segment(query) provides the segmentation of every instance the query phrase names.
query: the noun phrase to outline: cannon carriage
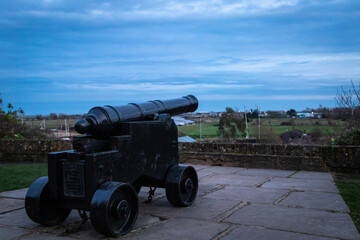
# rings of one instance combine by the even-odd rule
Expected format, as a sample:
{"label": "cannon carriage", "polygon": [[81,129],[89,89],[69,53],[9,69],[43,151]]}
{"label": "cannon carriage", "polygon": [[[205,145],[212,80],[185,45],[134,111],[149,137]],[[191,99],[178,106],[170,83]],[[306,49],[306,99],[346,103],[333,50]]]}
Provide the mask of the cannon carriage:
{"label": "cannon carriage", "polygon": [[195,200],[197,195],[198,183],[197,173],[193,167],[179,164],[177,128],[171,116],[186,112],[191,112],[197,110],[198,102],[194,96],[190,95],[181,98],[164,101],[158,100],[140,104],[131,104],[115,107],[109,106],[92,108],[85,118],[78,120],[75,126],[76,131],[84,135],[73,138],[73,150],[48,153],[48,177],[42,177],[38,179],[30,186],[25,199],[25,209],[30,219],[37,223],[50,226],[60,224],[66,219],[72,209],[90,212],[90,218],[93,226],[97,231],[109,236],[123,235],[131,230],[136,221],[139,206],[137,194],[142,186],[153,188],[165,188],[166,197],[173,206],[184,207],[190,206]]}

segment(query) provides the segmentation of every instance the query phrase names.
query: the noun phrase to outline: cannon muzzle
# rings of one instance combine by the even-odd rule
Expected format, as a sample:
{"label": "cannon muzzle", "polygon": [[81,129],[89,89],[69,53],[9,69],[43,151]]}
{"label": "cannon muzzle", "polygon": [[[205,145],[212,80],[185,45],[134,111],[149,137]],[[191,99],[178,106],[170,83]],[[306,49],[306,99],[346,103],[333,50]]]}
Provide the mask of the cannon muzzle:
{"label": "cannon muzzle", "polygon": [[123,122],[138,121],[153,120],[156,114],[166,113],[172,116],[187,112],[192,112],[196,110],[198,106],[198,101],[196,97],[192,95],[188,95],[181,98],[161,101],[162,100],[149,101],[141,104],[131,103],[121,106],[113,106],[95,107],[90,110],[85,118],[79,119],[75,124],[75,129],[78,133],[85,134],[90,134],[96,138],[105,138],[112,136],[121,135],[121,125]]}

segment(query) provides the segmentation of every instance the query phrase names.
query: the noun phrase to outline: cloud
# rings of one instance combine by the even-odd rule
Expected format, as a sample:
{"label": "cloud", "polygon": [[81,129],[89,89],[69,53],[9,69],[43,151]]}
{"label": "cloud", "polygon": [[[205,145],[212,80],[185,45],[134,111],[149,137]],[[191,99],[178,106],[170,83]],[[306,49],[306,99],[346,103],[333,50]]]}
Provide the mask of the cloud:
{"label": "cloud", "polygon": [[250,95],[244,94],[240,94],[238,95],[202,95],[198,97],[202,100],[212,101],[221,100],[265,100],[272,101],[276,100],[289,101],[294,101],[315,100],[334,100],[335,96],[336,95],[258,95],[254,94]]}
{"label": "cloud", "polygon": [[207,0],[201,1],[166,1],[149,10],[136,10],[128,12],[128,16],[138,16],[146,18],[175,18],[187,16],[213,17],[232,16],[243,16],[256,14],[273,11],[274,9],[282,7],[294,6],[299,1],[295,0],[264,0],[260,1],[254,0],[232,1]]}
{"label": "cloud", "polygon": [[11,5],[8,1],[3,1],[2,5],[10,5],[9,11],[2,11],[8,16],[30,16],[40,18],[46,18],[64,20],[89,21],[95,21],[99,19],[103,21],[135,20],[144,19],[174,19],[187,17],[194,18],[211,18],[235,16],[248,16],[260,14],[275,14],[277,9],[289,7],[293,7],[298,4],[300,0],[240,0],[236,1],[214,0],[180,1],[180,0],[142,1],[134,3],[125,3],[122,1],[111,1],[105,2],[93,1],[65,2],[67,1],[46,0],[38,2],[18,1],[12,1]]}
{"label": "cloud", "polygon": [[202,91],[226,89],[228,90],[241,89],[249,89],[262,87],[264,85],[258,84],[238,84],[216,83],[218,84],[212,83],[186,83],[178,84],[170,83],[172,84],[156,83],[148,83],[126,84],[75,84],[65,85],[65,87],[73,89],[83,89],[99,91],[116,91],[120,90],[127,91],[152,91],[150,92],[159,91],[197,91],[201,90]]}
{"label": "cloud", "polygon": [[[322,78],[328,81],[332,79],[338,81],[339,79],[348,78],[359,79],[360,75],[360,53],[335,53],[333,54],[320,54],[298,55],[289,55],[275,56],[277,55],[262,56],[262,60],[251,61],[252,57],[246,57],[247,61],[238,62],[233,64],[230,60],[228,63],[222,62],[222,64],[200,67],[204,71],[209,71],[216,72],[220,71],[227,72],[269,73],[286,76],[296,76],[296,81],[301,77],[304,81]],[[257,59],[258,57],[253,58]]]}
{"label": "cloud", "polygon": [[189,57],[180,61],[170,58],[159,59],[155,58],[107,59],[94,61],[86,59],[65,61],[61,59],[57,62],[45,62],[38,66],[23,67],[19,69],[9,68],[0,68],[1,79],[16,82],[18,78],[23,82],[39,79],[49,79],[42,81],[57,82],[61,79],[61,83],[69,87],[82,89],[110,91],[114,89],[141,90],[149,90],[153,91],[162,90],[198,89],[207,90],[225,89],[232,90],[259,87],[265,87],[276,90],[294,89],[298,88],[305,89],[340,86],[352,79],[356,81],[360,81],[360,54],[351,53],[347,54],[320,54],[298,55],[285,55],[281,56],[271,55],[264,56],[260,59],[256,56],[243,56],[241,61],[234,57],[209,59],[208,61],[196,61]]}

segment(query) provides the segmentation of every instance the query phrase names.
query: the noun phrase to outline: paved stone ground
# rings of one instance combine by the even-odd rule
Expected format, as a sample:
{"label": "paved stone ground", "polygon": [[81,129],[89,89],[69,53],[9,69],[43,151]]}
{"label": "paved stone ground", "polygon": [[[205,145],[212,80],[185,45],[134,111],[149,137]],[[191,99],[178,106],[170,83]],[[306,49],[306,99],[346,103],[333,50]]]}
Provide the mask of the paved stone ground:
{"label": "paved stone ground", "polygon": [[[168,203],[163,189],[158,190],[152,203],[148,204],[144,203],[147,197],[148,188],[143,188],[139,195],[140,206],[138,219],[135,226],[131,232],[120,238],[129,239],[230,239],[329,239],[360,239],[360,235],[348,214],[349,210],[340,196],[330,173],[316,172],[303,172],[272,170],[201,166],[196,166],[200,180],[198,198],[192,206],[187,208],[175,208]],[[63,236],[66,230],[80,224],[80,218],[74,210],[63,225],[54,227],[44,227],[30,221],[26,215],[24,208],[24,197],[26,193],[26,189],[0,193],[0,239],[101,239],[105,237],[96,232],[89,221],[80,231]]]}

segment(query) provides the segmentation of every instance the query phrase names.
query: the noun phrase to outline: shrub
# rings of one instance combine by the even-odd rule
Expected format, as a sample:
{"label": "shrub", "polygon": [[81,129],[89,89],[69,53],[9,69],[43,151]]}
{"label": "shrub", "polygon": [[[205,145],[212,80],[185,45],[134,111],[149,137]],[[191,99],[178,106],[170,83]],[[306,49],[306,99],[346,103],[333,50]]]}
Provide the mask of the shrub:
{"label": "shrub", "polygon": [[14,107],[10,104],[6,107],[8,108],[7,112],[4,111],[2,105],[2,99],[0,94],[0,139],[44,139],[48,137],[46,132],[39,129],[35,129],[25,125],[19,120],[18,113],[24,114],[23,110],[20,107],[18,110],[14,110]]}
{"label": "shrub", "polygon": [[335,142],[338,145],[360,145],[360,128],[356,128],[358,129],[348,129],[343,132],[338,138]]}
{"label": "shrub", "polygon": [[320,129],[319,128],[315,128],[309,133],[312,138],[312,140],[316,142],[317,141],[322,137],[322,133]]}
{"label": "shrub", "polygon": [[262,143],[277,144],[281,144],[282,142],[281,138],[280,138],[279,134],[275,133],[274,129],[271,127],[265,125],[261,125],[260,130],[261,134],[261,138],[257,140],[259,141],[258,142]]}

